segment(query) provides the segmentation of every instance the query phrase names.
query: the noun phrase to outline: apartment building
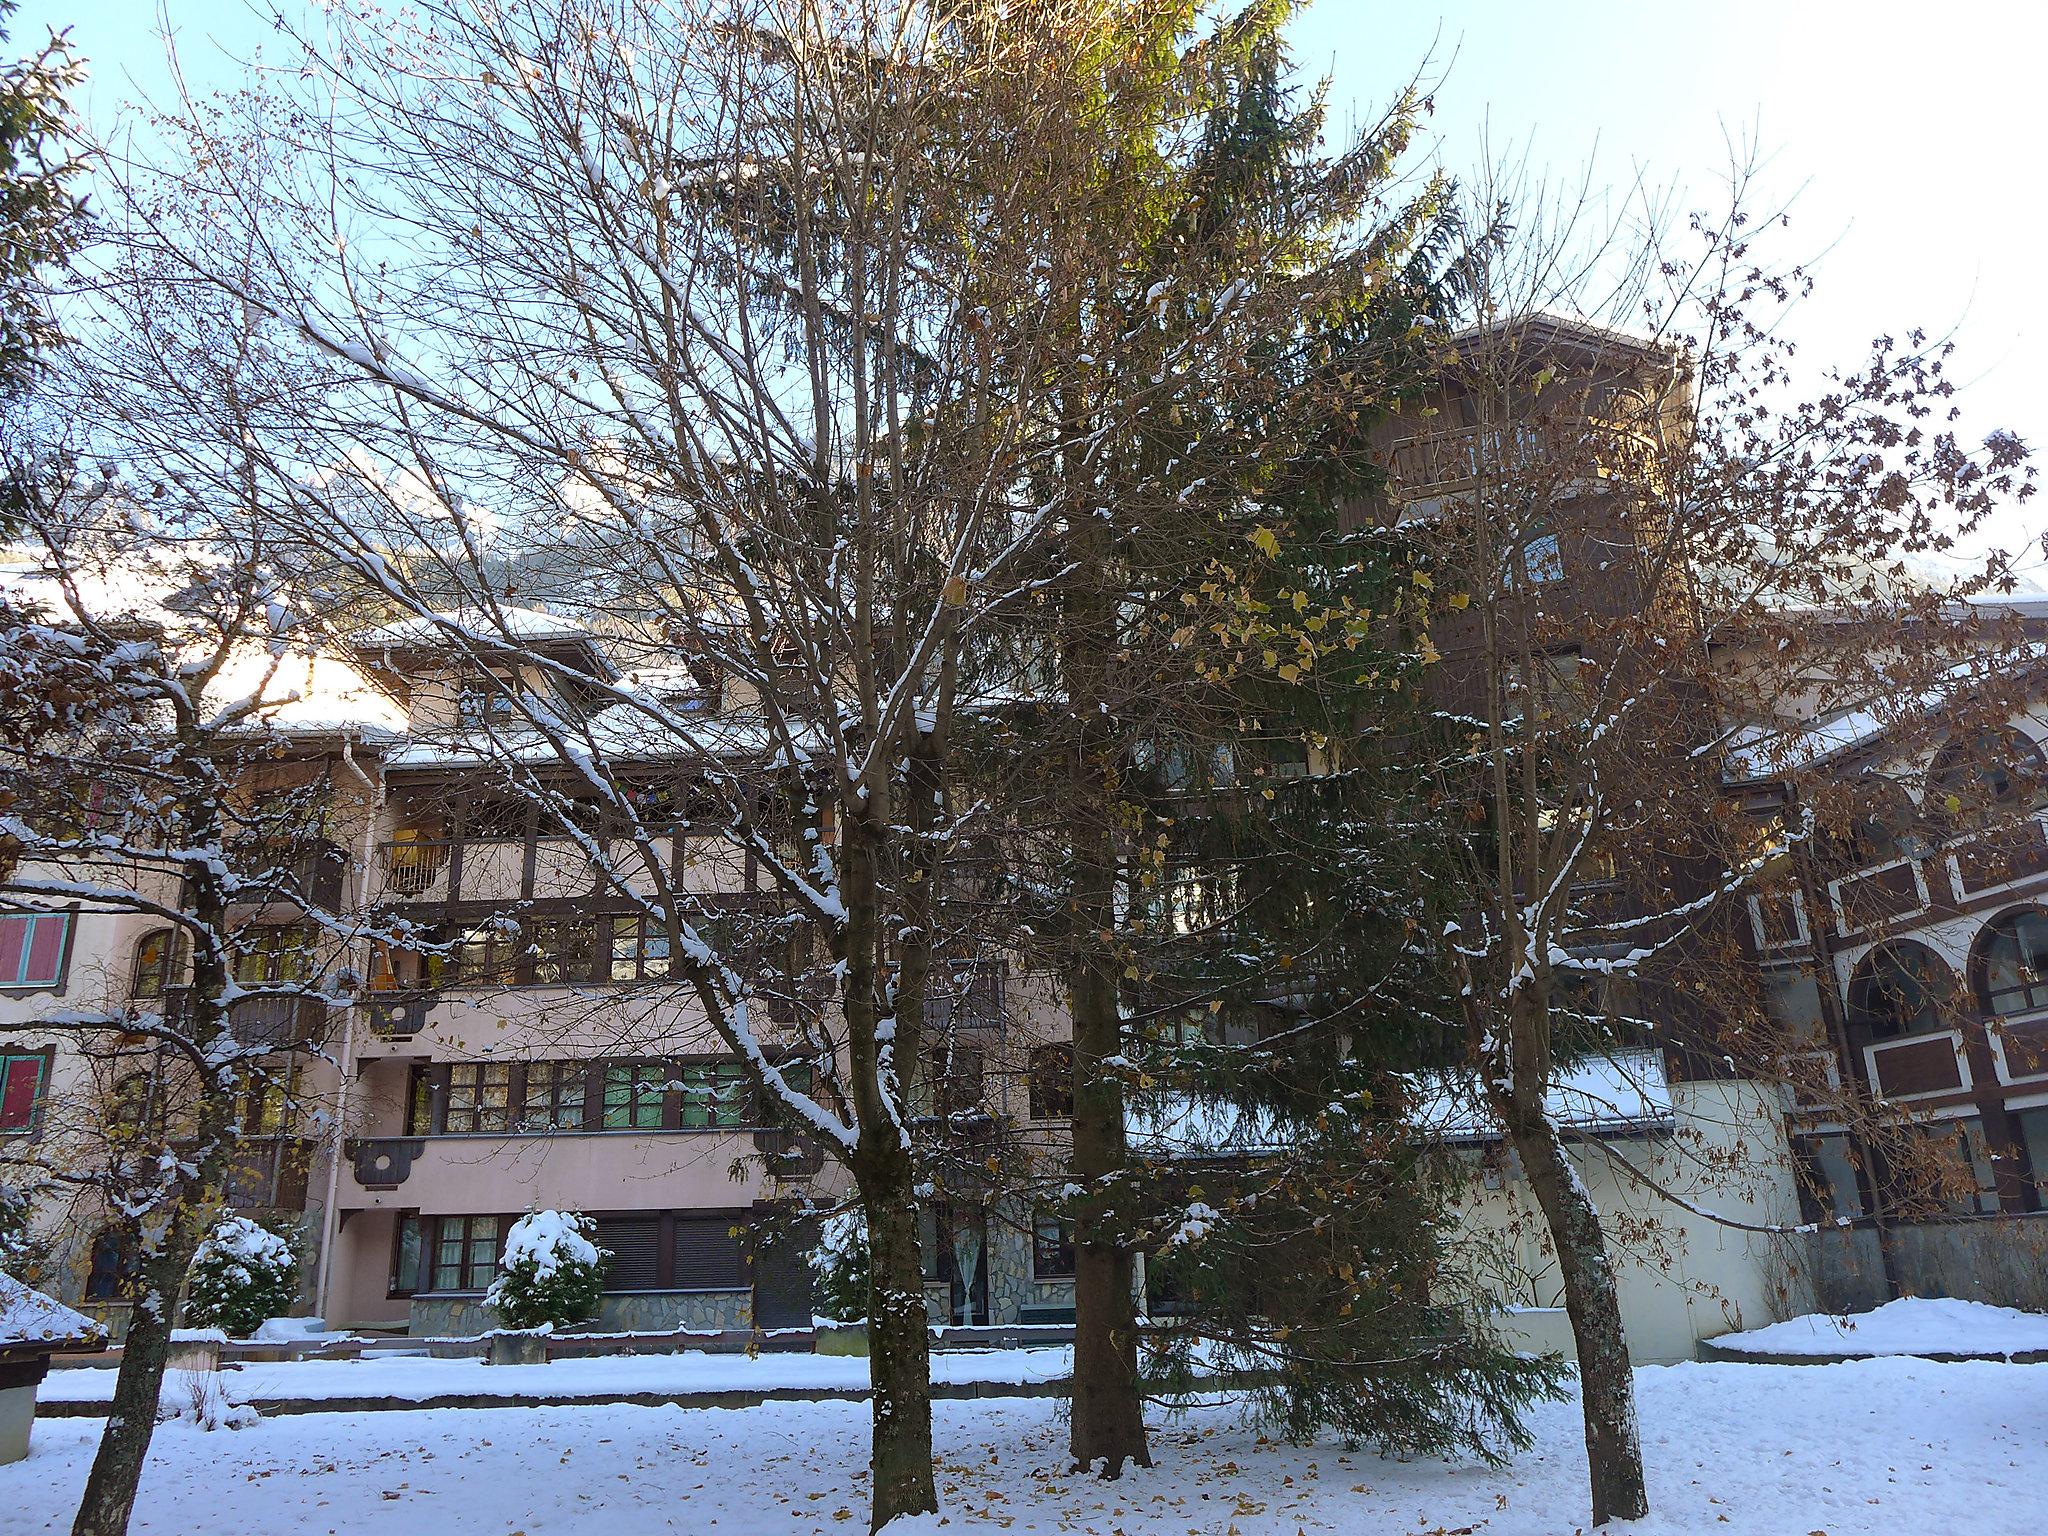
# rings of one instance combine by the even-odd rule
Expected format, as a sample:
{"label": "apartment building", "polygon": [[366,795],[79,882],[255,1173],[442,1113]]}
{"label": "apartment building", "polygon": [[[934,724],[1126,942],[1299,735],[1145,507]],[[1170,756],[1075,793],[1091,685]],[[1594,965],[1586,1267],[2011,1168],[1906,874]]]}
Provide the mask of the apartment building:
{"label": "apartment building", "polygon": [[[239,982],[345,975],[351,1000],[236,1009],[235,1034],[284,1033],[307,1046],[290,1092],[251,1110],[246,1148],[226,1193],[233,1208],[299,1227],[307,1257],[304,1303],[334,1325],[442,1334],[492,1326],[480,1303],[513,1220],[549,1206],[590,1213],[611,1259],[600,1324],[632,1330],[770,1328],[809,1324],[815,1223],[799,1207],[842,1188],[835,1165],[758,1103],[744,1072],[670,968],[666,937],[617,898],[583,846],[503,780],[501,753],[482,750],[482,735],[516,733],[515,689],[585,710],[575,678],[622,680],[621,660],[601,636],[541,613],[513,613],[524,661],[459,659],[425,622],[360,636],[347,663],[323,658],[316,687],[269,720],[279,744],[248,793],[252,803],[296,802],[287,881],[230,916],[241,929]],[[56,1009],[175,1006],[184,963],[169,928],[141,917],[83,911],[0,914],[0,1065],[6,1086],[4,1130],[48,1160],[67,1139],[91,1157],[87,1124],[152,1081],[156,1047],[140,1038],[113,1047],[35,1028]],[[923,1110],[984,1156],[1057,1160],[1072,1097],[1056,989],[988,954],[959,954],[937,986]],[[927,1295],[935,1323],[1071,1317],[1072,1235],[988,1182],[988,1196],[926,1211]],[[675,754],[648,746],[642,819],[668,827],[658,852],[714,939],[741,949],[776,906],[772,882],[693,795]],[[129,1267],[116,1230],[72,1198],[45,1205],[55,1289],[119,1318]],[[763,967],[765,1030],[769,1053],[792,1049],[798,1011],[821,1009],[825,992],[799,958],[776,955]],[[631,677],[681,713],[743,712],[746,700],[682,669],[645,667]],[[314,908],[401,936],[338,945],[306,915]],[[578,793],[563,764],[529,758],[535,782]],[[600,837],[609,830],[593,804],[581,824]]]}

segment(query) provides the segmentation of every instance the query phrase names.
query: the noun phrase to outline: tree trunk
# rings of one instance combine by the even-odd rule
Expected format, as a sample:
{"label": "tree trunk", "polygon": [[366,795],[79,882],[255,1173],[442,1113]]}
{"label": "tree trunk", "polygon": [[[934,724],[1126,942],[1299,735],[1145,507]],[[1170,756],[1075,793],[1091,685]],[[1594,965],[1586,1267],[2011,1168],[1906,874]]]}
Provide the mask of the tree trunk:
{"label": "tree trunk", "polygon": [[847,912],[842,999],[858,1138],[849,1162],[867,1217],[870,1272],[868,1323],[872,1411],[872,1530],[879,1531],[896,1517],[937,1511],[933,1476],[928,1326],[923,1297],[915,1165],[900,1089],[917,1069],[919,1011],[912,1011],[907,1032],[878,1009],[877,935],[880,912],[873,830],[856,817],[847,819],[840,834],[841,880]]}
{"label": "tree trunk", "polygon": [[868,1223],[870,1267],[869,1341],[872,1390],[872,1530],[879,1531],[896,1517],[937,1511],[933,1474],[928,1326],[923,1295],[916,1203],[909,1158],[898,1150],[876,1145],[872,1159],[863,1158],[861,1185]]}
{"label": "tree trunk", "polygon": [[1644,1518],[1648,1510],[1631,1368],[1614,1275],[1597,1210],[1540,1107],[1509,1116],[1510,1134],[1554,1239],[1577,1353],[1594,1525]]}
{"label": "tree trunk", "polygon": [[1121,1027],[1114,987],[1094,955],[1080,961],[1070,989],[1075,1071],[1071,1169],[1075,1181],[1090,1192],[1076,1210],[1075,1337],[1069,1444],[1076,1467],[1099,1466],[1104,1477],[1116,1477],[1126,1462],[1151,1466],[1138,1387],[1132,1257],[1095,1192],[1100,1181],[1122,1170],[1126,1155],[1122,1081],[1101,1063],[1120,1049]]}
{"label": "tree trunk", "polygon": [[153,1436],[163,1375],[170,1348],[174,1310],[195,1243],[180,1236],[166,1236],[166,1249],[144,1267],[124,1346],[111,1407],[74,1522],[72,1536],[125,1536],[141,1473]]}
{"label": "tree trunk", "polygon": [[[1126,1462],[1151,1466],[1137,1379],[1137,1342],[1132,1290],[1134,1261],[1102,1186],[1123,1171],[1127,1158],[1123,1081],[1105,1062],[1122,1051],[1123,1029],[1110,935],[1115,931],[1117,855],[1110,803],[1115,744],[1110,735],[1103,669],[1110,654],[1111,626],[1104,594],[1083,577],[1071,602],[1065,665],[1077,738],[1069,788],[1073,859],[1073,933],[1067,955],[1074,1070],[1070,1174],[1085,1193],[1075,1207],[1075,1336],[1069,1445],[1076,1468],[1099,1467],[1106,1478],[1118,1475]],[[1100,569],[1109,556],[1093,518],[1080,541],[1084,570]]]}

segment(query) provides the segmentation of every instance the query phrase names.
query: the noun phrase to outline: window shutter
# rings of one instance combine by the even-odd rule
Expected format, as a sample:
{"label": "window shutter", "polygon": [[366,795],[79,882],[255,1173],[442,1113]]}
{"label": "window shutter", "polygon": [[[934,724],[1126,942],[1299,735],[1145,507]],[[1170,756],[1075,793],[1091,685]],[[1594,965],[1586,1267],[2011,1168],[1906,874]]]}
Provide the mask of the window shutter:
{"label": "window shutter", "polygon": [[609,1292],[656,1290],[659,1285],[659,1217],[597,1219],[597,1244],[613,1253],[607,1263],[604,1289]]}
{"label": "window shutter", "polygon": [[677,1289],[734,1290],[747,1288],[750,1283],[741,1242],[731,1231],[738,1221],[730,1217],[700,1218],[678,1218],[675,1223],[674,1248],[674,1285]]}
{"label": "window shutter", "polygon": [[69,914],[46,914],[34,918],[31,929],[26,980],[34,985],[54,985],[59,981],[70,919]]}
{"label": "window shutter", "polygon": [[21,984],[29,931],[33,919],[24,913],[0,917],[0,986],[12,986]]}
{"label": "window shutter", "polygon": [[34,1113],[40,1087],[44,1061],[41,1056],[7,1057],[4,1062],[4,1079],[0,1079],[0,1131],[16,1132],[29,1130],[33,1127]]}

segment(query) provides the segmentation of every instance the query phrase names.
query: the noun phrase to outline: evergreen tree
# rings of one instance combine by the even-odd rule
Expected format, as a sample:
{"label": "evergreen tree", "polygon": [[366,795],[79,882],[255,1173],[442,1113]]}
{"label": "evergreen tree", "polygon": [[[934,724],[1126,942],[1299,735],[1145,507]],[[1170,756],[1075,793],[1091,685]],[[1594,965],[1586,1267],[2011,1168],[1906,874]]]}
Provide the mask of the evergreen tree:
{"label": "evergreen tree", "polygon": [[[83,78],[83,61],[72,52],[67,34],[53,33],[37,52],[0,65],[0,399],[24,387],[35,371],[37,353],[54,342],[54,328],[35,288],[39,271],[71,253],[83,203],[70,187],[80,166],[64,150],[69,118],[63,95]],[[5,47],[15,0],[0,0],[0,49]]]}
{"label": "evergreen tree", "polygon": [[[1366,440],[1413,372],[1426,326],[1449,307],[1445,253],[1453,247],[1449,187],[1432,180],[1397,197],[1395,176],[1423,102],[1404,95],[1371,130],[1333,151],[1325,147],[1322,97],[1294,87],[1281,31],[1297,6],[1261,2],[1205,30],[1200,6],[1149,7],[1077,64],[1078,113],[1092,128],[1099,200],[1065,211],[1085,233],[1055,227],[1046,241],[1050,308],[1067,317],[1067,355],[1049,365],[1044,397],[1066,444],[1033,489],[1036,502],[1065,508],[1065,567],[1048,577],[1048,621],[1038,650],[1052,704],[1011,717],[1046,771],[1004,791],[1027,851],[1022,931],[1041,937],[1063,979],[1073,1032],[1071,1159],[1054,1177],[1074,1229],[1076,1348],[1072,1457],[1109,1473],[1146,1455],[1138,1386],[1133,1261],[1174,1204],[1211,1213],[1180,1225],[1171,1270],[1201,1228],[1218,1278],[1234,1243],[1249,1270],[1272,1268],[1257,1247],[1286,1240],[1310,1283],[1282,1311],[1360,1317],[1329,1340],[1287,1351],[1297,1420],[1364,1426],[1386,1402],[1411,1401],[1404,1444],[1476,1443],[1485,1436],[1442,1427],[1458,1416],[1512,1429],[1512,1408],[1547,1377],[1512,1360],[1434,1298],[1443,1251],[1419,1216],[1442,1203],[1400,1114],[1397,1072],[1426,1059],[1413,1037],[1438,1038],[1413,940],[1429,897],[1412,889],[1416,785],[1350,767],[1308,797],[1256,797],[1260,813],[1191,818],[1172,798],[1222,752],[1246,756],[1262,734],[1315,742],[1342,760],[1410,664],[1374,649],[1404,572],[1345,512],[1374,481]],[[1248,1198],[1213,1211],[1173,1172],[1133,1161],[1126,1123],[1166,1086],[1203,1087],[1205,1075],[1230,1080],[1234,1101],[1284,1119],[1295,1149],[1255,1223]],[[1194,1005],[1221,1031],[1269,1009],[1276,962],[1322,929],[1331,946],[1299,1056],[1284,1043],[1248,1055],[1194,1041],[1181,1019]],[[1186,932],[1163,884],[1168,868],[1214,835],[1242,838],[1232,858],[1267,891],[1254,922]],[[1270,1355],[1290,1324],[1236,1287],[1203,1283],[1214,1314],[1175,1331]],[[1395,1330],[1414,1386],[1364,1379],[1355,1362],[1381,1359]],[[1251,957],[1242,974],[1187,986],[1160,968]],[[1388,1329],[1368,1330],[1353,1291],[1414,1302]],[[1341,1224],[1307,1210],[1336,1191],[1349,1201]],[[1333,1096],[1361,1117],[1337,1132],[1322,1113]]]}

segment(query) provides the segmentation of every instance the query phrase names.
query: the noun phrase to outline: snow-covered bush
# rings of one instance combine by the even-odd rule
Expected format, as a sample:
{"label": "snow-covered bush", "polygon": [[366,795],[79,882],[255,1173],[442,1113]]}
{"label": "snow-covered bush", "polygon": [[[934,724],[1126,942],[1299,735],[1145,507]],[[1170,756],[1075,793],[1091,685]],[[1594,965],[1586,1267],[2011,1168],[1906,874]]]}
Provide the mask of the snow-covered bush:
{"label": "snow-covered bush", "polygon": [[43,1283],[47,1254],[46,1244],[30,1232],[32,1197],[25,1189],[0,1184],[0,1270],[32,1286]]}
{"label": "snow-covered bush", "polygon": [[575,1212],[544,1210],[527,1215],[515,1223],[508,1234],[500,1271],[486,1293],[486,1304],[504,1317],[511,1328],[574,1324],[594,1315],[603,1289],[604,1260],[611,1255],[593,1242],[595,1228],[590,1218]]}
{"label": "snow-covered bush", "polygon": [[251,1404],[233,1402],[228,1398],[222,1374],[218,1371],[173,1369],[166,1371],[160,1389],[157,1422],[186,1422],[208,1431],[249,1427],[260,1421],[260,1411]]}
{"label": "snow-covered bush", "polygon": [[864,1214],[857,1207],[832,1213],[822,1224],[819,1243],[809,1257],[814,1279],[814,1307],[819,1316],[840,1322],[864,1322],[869,1308],[870,1277]]}
{"label": "snow-covered bush", "polygon": [[219,1326],[235,1337],[247,1337],[271,1317],[286,1314],[297,1298],[298,1259],[291,1242],[248,1218],[230,1215],[220,1220],[195,1253],[189,1272],[185,1315],[194,1326]]}

